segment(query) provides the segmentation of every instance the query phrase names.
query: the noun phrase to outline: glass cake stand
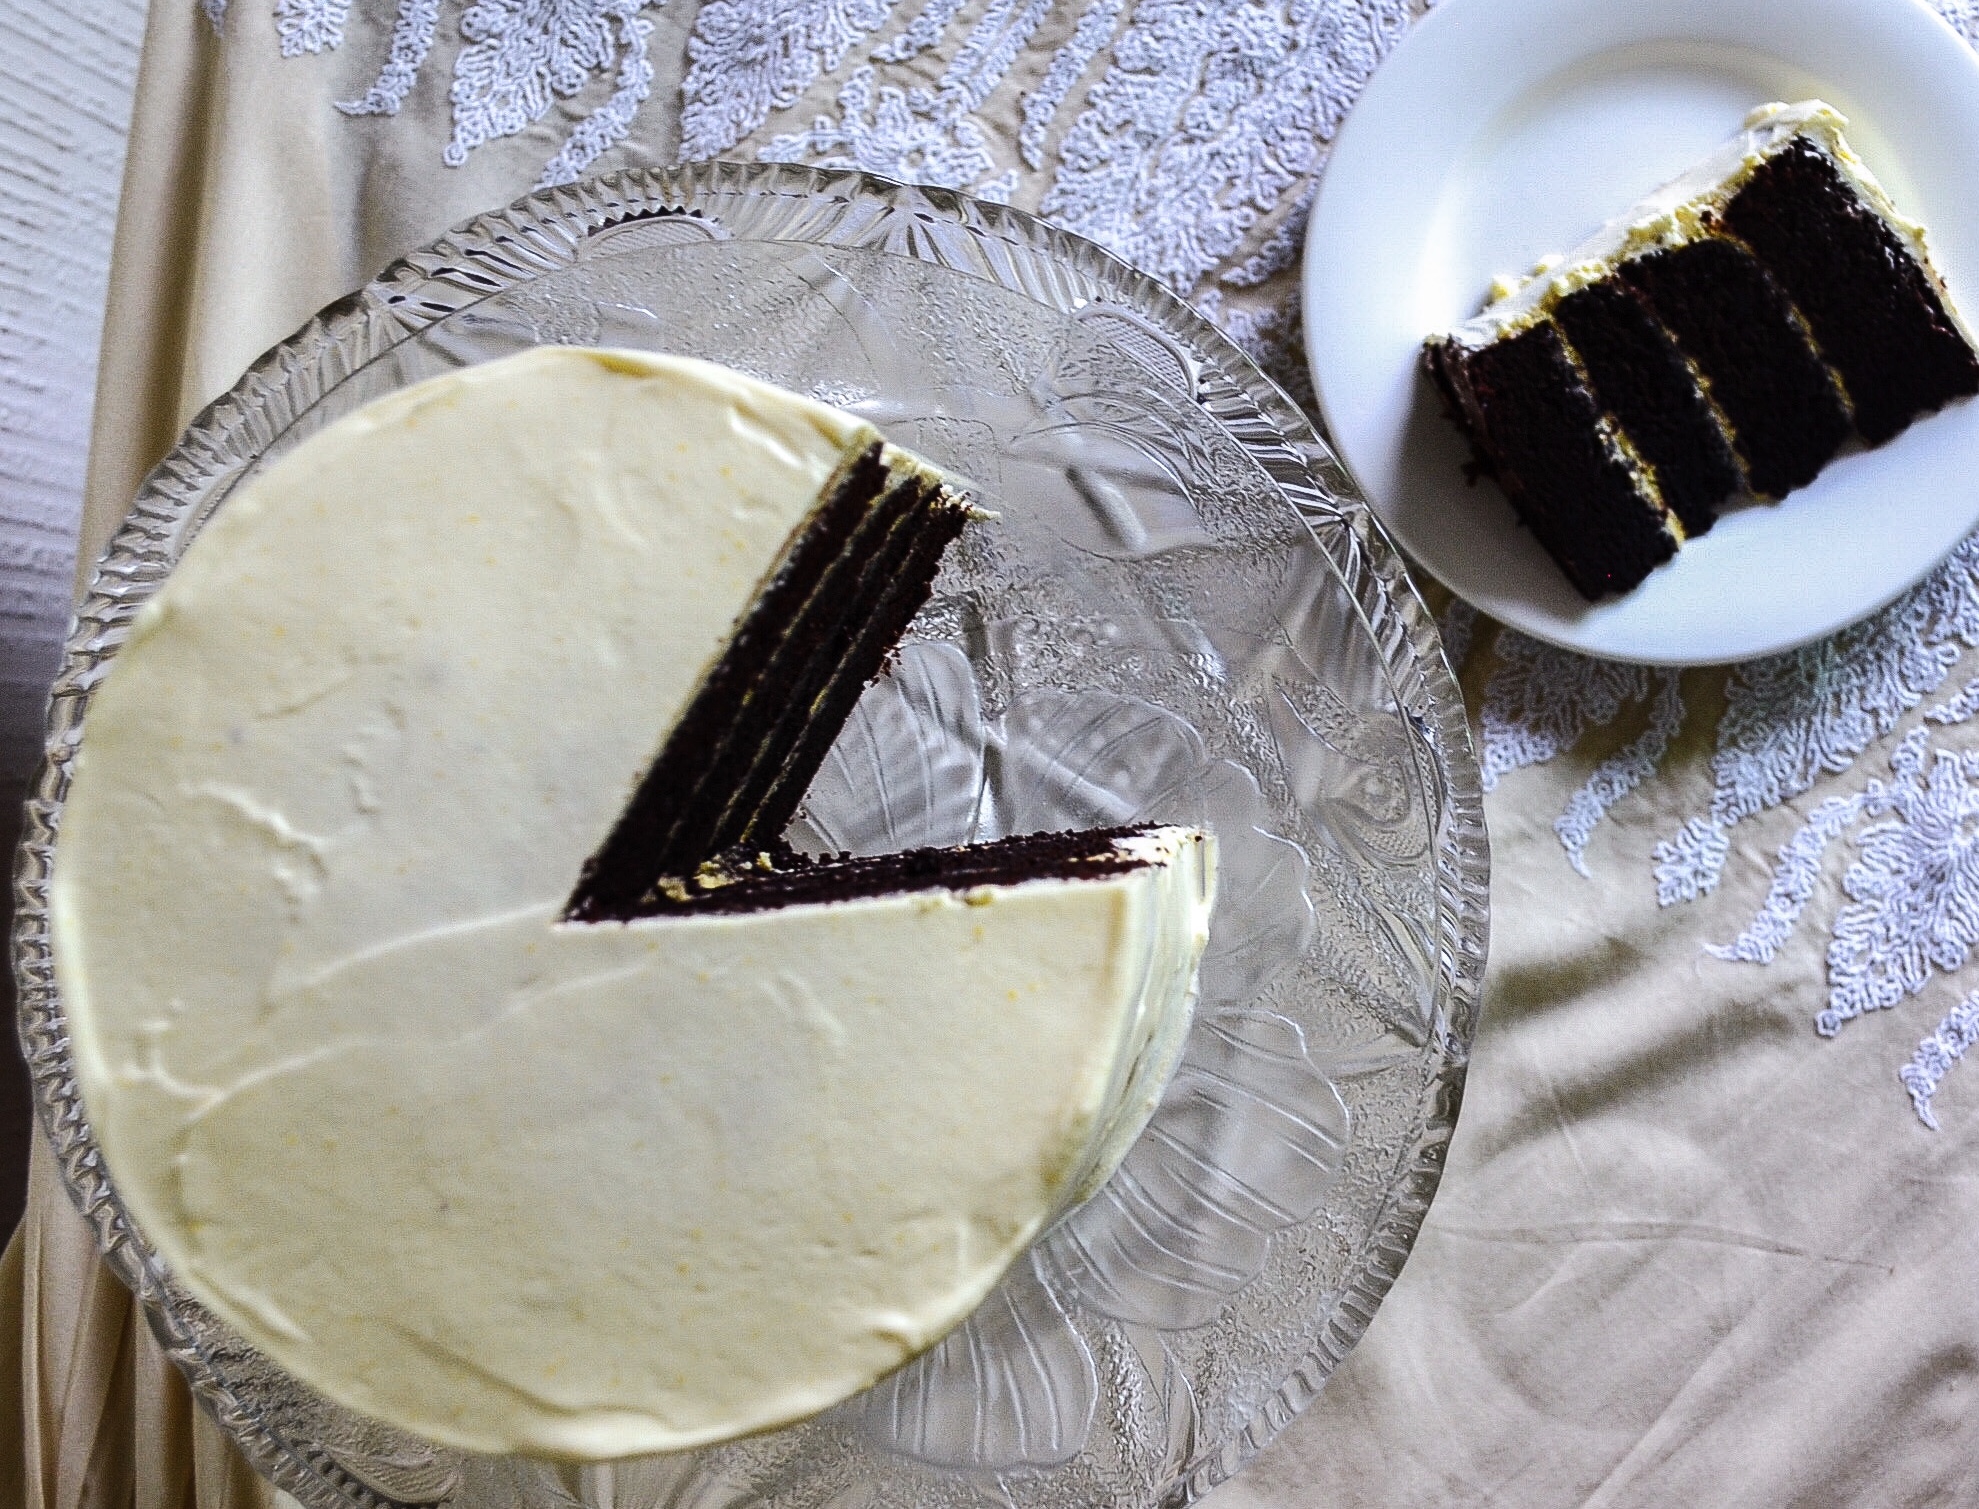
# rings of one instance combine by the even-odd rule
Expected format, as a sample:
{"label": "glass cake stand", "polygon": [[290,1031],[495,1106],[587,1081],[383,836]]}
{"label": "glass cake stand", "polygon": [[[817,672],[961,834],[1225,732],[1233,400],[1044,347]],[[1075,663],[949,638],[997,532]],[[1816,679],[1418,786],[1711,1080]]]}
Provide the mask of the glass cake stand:
{"label": "glass cake stand", "polygon": [[[1405,1260],[1436,1185],[1457,1110],[1485,952],[1487,854],[1476,769],[1460,702],[1427,614],[1350,480],[1301,414],[1237,349],[1160,286],[1092,245],[1008,208],[850,174],[771,165],[639,171],[537,194],[414,253],[307,324],[202,414],[146,484],[95,576],[53,693],[47,760],[29,805],[16,889],[21,1028],[45,1129],[68,1187],[193,1390],[259,1470],[313,1509],[461,1506],[1143,1506],[1189,1503],[1234,1472],[1311,1398],[1358,1338]],[[201,523],[254,468],[360,403],[429,375],[552,341],[637,347],[710,358],[856,411],[968,481],[999,519],[955,547],[891,674],[871,687],[817,779],[790,836],[802,847],[873,852],[1050,828],[1156,820],[1208,824],[1219,837],[1222,877],[1194,1031],[1162,1108],[1108,1185],[1042,1238],[961,1331],[870,1390],[806,1423],[715,1449],[586,1468],[452,1453],[318,1398],[246,1346],[181,1287],[128,1220],[77,1091],[48,945],[48,877],[72,761],[103,666]]]}

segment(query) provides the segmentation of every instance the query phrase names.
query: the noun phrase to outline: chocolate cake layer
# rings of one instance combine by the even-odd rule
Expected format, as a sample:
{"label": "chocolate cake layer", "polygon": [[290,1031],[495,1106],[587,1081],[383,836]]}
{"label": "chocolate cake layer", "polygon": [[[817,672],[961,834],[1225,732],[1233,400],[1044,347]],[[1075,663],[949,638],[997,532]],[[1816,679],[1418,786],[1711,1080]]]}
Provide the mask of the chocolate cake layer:
{"label": "chocolate cake layer", "polygon": [[[934,569],[916,579],[908,574],[919,544],[932,531],[944,546],[952,537],[925,505],[932,488],[909,477],[885,506],[900,517],[882,539],[878,539],[830,608],[806,633],[808,654],[789,666],[786,677],[768,680],[747,739],[740,739],[698,794],[681,836],[661,858],[660,874],[688,874],[701,860],[739,844],[762,845],[775,840],[782,831],[755,833],[750,824],[764,794],[803,744],[808,730],[816,729],[827,749],[842,727],[851,705],[836,706],[830,692],[842,677],[853,677],[860,688],[879,672],[887,647],[870,648],[863,642],[871,624],[904,599],[907,621],[926,600]],[[800,776],[807,787],[824,752],[823,748]]]}
{"label": "chocolate cake layer", "polygon": [[1717,505],[1744,486],[1737,459],[1720,424],[1675,341],[1631,286],[1606,280],[1581,289],[1561,301],[1552,312],[1579,359],[1598,405],[1609,412],[1655,471],[1662,502],[1678,517],[1688,538],[1706,533],[1717,517]]}
{"label": "chocolate cake layer", "polygon": [[840,557],[886,477],[879,445],[873,445],[851,461],[829,489],[827,500],[798,539],[708,675],[600,850],[587,862],[566,912],[574,920],[610,915],[635,900],[651,883],[652,874],[643,858],[657,847],[676,819],[676,800],[691,781],[691,769],[724,733],[753,676],[783,638],[792,619]]}
{"label": "chocolate cake layer", "polygon": [[1979,360],[1953,323],[1925,271],[1887,222],[1859,199],[1824,153],[1802,139],[1779,152],[1759,167],[1723,211],[1723,224],[1758,256],[1796,304],[1825,357],[1841,377],[1853,406],[1855,427],[1868,444],[1880,444],[1901,432],[1915,417],[1979,391]]}
{"label": "chocolate cake layer", "polygon": [[[944,547],[966,523],[967,508],[955,499],[931,506],[934,485],[918,474],[891,475],[877,444],[847,465],[715,665],[645,775],[605,844],[587,864],[565,911],[571,921],[623,918],[663,875],[691,874],[704,860],[740,841],[753,803],[738,810],[731,798],[756,763],[767,758],[780,770],[848,654],[860,654],[859,685],[875,675],[890,644],[866,648],[866,626],[879,615],[904,627],[925,600],[934,574],[932,565],[917,582],[904,573],[917,541],[931,526]],[[817,752],[819,760],[839,729],[835,723]]]}
{"label": "chocolate cake layer", "polygon": [[1446,394],[1455,399],[1460,422],[1472,437],[1483,465],[1497,478],[1521,518],[1583,596],[1591,600],[1632,587],[1677,549],[1654,499],[1645,492],[1639,476],[1608,438],[1600,405],[1582,379],[1558,328],[1546,321],[1480,349],[1468,350],[1450,341],[1427,348],[1431,371]]}
{"label": "chocolate cake layer", "polygon": [[833,573],[824,579],[792,623],[777,650],[752,679],[722,739],[699,754],[699,771],[673,795],[674,822],[644,855],[648,877],[689,873],[705,859],[743,841],[742,824],[751,808],[736,801],[757,768],[766,761],[780,763],[814,713],[814,705],[854,645],[862,625],[899,589],[894,576],[927,521],[924,513],[933,488],[912,474],[893,481],[871,508]]}
{"label": "chocolate cake layer", "polygon": [[[867,685],[878,677],[886,660],[929,595],[944,552],[963,529],[967,517],[959,509],[931,514],[898,572],[898,589],[868,617],[859,639],[818,701],[799,741],[776,769],[775,777],[751,806],[741,808],[749,814],[737,829],[739,843],[760,846],[779,837],[791,819],[822,762]],[[744,801],[755,793],[754,782]]]}
{"label": "chocolate cake layer", "polygon": [[1835,380],[1801,327],[1785,289],[1746,248],[1723,238],[1709,238],[1623,262],[1617,274],[1645,295],[1656,317],[1673,333],[1710,385],[1710,396],[1728,420],[1749,487],[1756,495],[1777,498],[1810,481],[1851,433],[1850,417]]}
{"label": "chocolate cake layer", "polygon": [[773,852],[711,863],[691,878],[668,881],[629,913],[627,918],[687,912],[753,912],[807,903],[835,902],[920,890],[966,891],[979,886],[1020,884],[1027,881],[1096,879],[1138,868],[1144,861],[1120,851],[1119,841],[1151,832],[1158,824],[1098,830],[1034,833],[968,846],[917,849],[870,857],[800,855],[780,846]]}

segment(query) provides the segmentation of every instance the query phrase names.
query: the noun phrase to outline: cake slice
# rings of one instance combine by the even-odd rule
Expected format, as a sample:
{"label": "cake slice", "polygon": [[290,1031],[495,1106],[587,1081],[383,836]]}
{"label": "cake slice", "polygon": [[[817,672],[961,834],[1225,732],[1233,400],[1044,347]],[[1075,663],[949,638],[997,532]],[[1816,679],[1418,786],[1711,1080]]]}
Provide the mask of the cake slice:
{"label": "cake slice", "polygon": [[980,517],[938,474],[852,416],[701,362],[549,347],[410,387],[335,422],[239,486],[142,611],[89,708],[58,835],[51,912],[56,971],[85,1106],[134,1221],[187,1288],[302,1382],[352,1408],[460,1448],[592,1460],[706,1444],[792,1421],[860,1389],[958,1324],[1045,1224],[1106,1176],[1151,1111],[1187,1031],[1214,884],[1214,843],[1192,828],[1114,830],[867,858],[794,856],[780,832],[853,704],[930,592],[945,548]]}
{"label": "cake slice", "polygon": [[1602,404],[1558,324],[1543,319],[1466,347],[1456,335],[1429,347],[1430,370],[1456,418],[1470,436],[1478,470],[1496,479],[1524,522],[1582,595],[1590,599],[1633,586],[1676,551],[1684,536],[1683,523],[1663,499],[1648,463]]}
{"label": "cake slice", "polygon": [[1809,482],[1853,434],[1872,446],[1891,439],[1919,416],[1979,391],[1979,355],[1927,253],[1922,227],[1903,216],[1843,139],[1844,119],[1820,100],[1760,108],[1727,146],[1496,298],[1474,319],[1425,343],[1425,364],[1485,473],[1494,476],[1534,535],[1586,598],[1628,589],[1711,525],[1723,500],[1737,493],[1774,500]]}

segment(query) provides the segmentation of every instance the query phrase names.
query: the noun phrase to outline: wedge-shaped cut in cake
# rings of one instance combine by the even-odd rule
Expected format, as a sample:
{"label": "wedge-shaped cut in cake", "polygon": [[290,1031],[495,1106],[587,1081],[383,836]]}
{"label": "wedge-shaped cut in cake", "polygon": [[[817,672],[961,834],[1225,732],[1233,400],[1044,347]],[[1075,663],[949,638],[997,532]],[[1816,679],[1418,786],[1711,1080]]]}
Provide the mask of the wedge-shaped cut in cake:
{"label": "wedge-shaped cut in cake", "polygon": [[1919,416],[1979,391],[1979,355],[1927,253],[1923,228],[1904,216],[1842,138],[1846,120],[1820,101],[1762,107],[1728,145],[1499,297],[1473,320],[1425,343],[1425,361],[1483,472],[1495,477],[1526,524],[1580,592],[1591,599],[1631,588],[1686,541],[1707,531],[1730,495],[1777,499],[1811,481],[1853,433],[1872,446],[1893,438]]}
{"label": "wedge-shaped cut in cake", "polygon": [[1106,1176],[1151,1111],[1186,1034],[1214,882],[1213,844],[1198,830],[1162,827],[1051,835],[892,856],[801,858],[780,833],[851,706],[929,594],[945,547],[979,516],[931,470],[849,415],[705,364],[633,353],[546,348],[408,388],[331,425],[240,486],[143,610],[90,707],[58,838],[52,901],[57,975],[88,1115],[129,1212],[186,1286],[298,1379],[347,1406],[470,1450],[599,1459],[713,1442],[806,1416],[866,1385],[959,1323],[1045,1224]]}

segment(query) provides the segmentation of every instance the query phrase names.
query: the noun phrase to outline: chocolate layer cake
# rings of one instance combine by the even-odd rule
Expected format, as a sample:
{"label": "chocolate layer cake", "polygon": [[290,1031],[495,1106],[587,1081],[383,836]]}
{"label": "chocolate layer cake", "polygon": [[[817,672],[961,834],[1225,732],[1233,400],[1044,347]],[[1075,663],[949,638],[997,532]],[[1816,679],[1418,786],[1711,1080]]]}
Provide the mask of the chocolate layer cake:
{"label": "chocolate layer cake", "polygon": [[1212,838],[1180,826],[1050,835],[886,856],[800,859],[781,832],[853,704],[932,589],[944,549],[979,516],[935,472],[853,416],[709,364],[636,352],[543,348],[413,385],[333,422],[242,482],[144,608],[91,700],[56,843],[52,930],[56,975],[87,1113],[127,1210],[178,1280],[292,1378],[349,1408],[467,1450],[595,1460],[708,1445],[806,1417],[867,1386],[960,1323],[1050,1222],[1105,1179],[1151,1113],[1188,1030],[1215,882]]}
{"label": "chocolate layer cake", "polygon": [[1017,884],[1043,878],[1079,880],[1124,873],[1137,865],[1131,841],[1154,834],[1157,824],[1099,830],[1032,833],[972,845],[924,848],[877,856],[813,856],[795,852],[780,842],[762,850],[737,849],[700,865],[691,874],[662,876],[628,911],[627,916],[753,912],[800,904],[935,890],[964,893],[986,886]]}
{"label": "chocolate layer cake", "polygon": [[1485,473],[1496,479],[1529,529],[1586,598],[1627,590],[1713,523],[1721,503],[1738,493],[1774,500],[1809,482],[1852,435],[1881,445],[1921,415],[1979,391],[1979,356],[1926,252],[1923,228],[1902,216],[1841,136],[1846,121],[1821,101],[1762,107],[1733,142],[1498,298],[1473,320],[1425,343],[1425,364]]}
{"label": "chocolate layer cake", "polygon": [[702,863],[733,849],[766,849],[776,843],[862,691],[927,598],[944,549],[959,535],[971,512],[931,471],[892,462],[876,440],[848,460],[697,691],[600,851],[587,864],[566,913],[573,922],[630,917],[663,877],[690,877]]}

